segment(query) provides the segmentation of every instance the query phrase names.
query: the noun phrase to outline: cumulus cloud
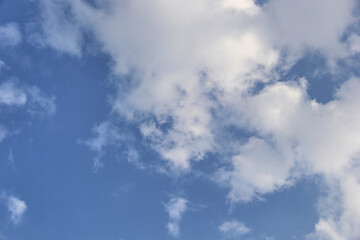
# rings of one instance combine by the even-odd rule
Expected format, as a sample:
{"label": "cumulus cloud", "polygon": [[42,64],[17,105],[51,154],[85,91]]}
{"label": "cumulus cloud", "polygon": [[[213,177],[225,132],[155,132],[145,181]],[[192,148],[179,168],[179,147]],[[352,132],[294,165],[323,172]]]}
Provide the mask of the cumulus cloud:
{"label": "cumulus cloud", "polygon": [[219,226],[219,231],[228,239],[239,239],[244,235],[250,232],[251,230],[242,223],[238,221],[234,220],[229,221],[225,222]]}
{"label": "cumulus cloud", "polygon": [[[320,199],[319,206],[320,219],[312,236],[318,239],[342,237],[346,239],[358,239],[360,235],[358,228],[360,212],[355,201],[359,187],[358,166],[360,147],[360,120],[359,103],[360,82],[358,78],[343,79],[344,83],[336,92],[334,99],[324,104],[311,99],[307,90],[309,82],[303,78],[287,81],[277,81],[308,51],[320,52],[332,65],[340,58],[346,58],[357,52],[357,35],[353,35],[345,41],[343,37],[358,17],[353,16],[356,0],[302,0],[272,0],[260,7],[250,0],[226,0],[122,1],[98,1],[94,6],[82,1],[55,0],[42,4],[44,40],[48,45],[71,54],[80,55],[83,48],[81,44],[83,34],[91,33],[103,51],[112,57],[113,83],[117,91],[111,99],[112,116],[127,120],[137,127],[144,142],[165,159],[174,171],[191,171],[192,162],[202,160],[209,153],[217,153],[226,166],[217,171],[216,179],[230,188],[229,200],[233,203],[250,201],[293,184],[299,178],[310,175],[321,175],[328,190],[328,196]],[[95,127],[95,138],[89,140],[88,145],[101,156],[104,147],[121,135],[105,122]],[[182,212],[186,210],[186,200],[179,202],[179,219],[170,215],[169,230],[176,237]],[[246,137],[233,136],[230,129],[234,129]],[[57,44],[54,39],[63,39],[66,34],[65,45]],[[338,211],[330,212],[325,210],[328,203]],[[340,196],[339,201],[331,201],[333,195]],[[169,206],[176,206],[177,200],[173,200]]]}
{"label": "cumulus cloud", "polygon": [[12,22],[4,25],[0,25],[0,47],[14,46],[19,44],[20,43],[22,39],[22,35],[17,24]]}
{"label": "cumulus cloud", "polygon": [[20,223],[27,209],[27,207],[26,203],[22,200],[14,196],[7,196],[6,199],[6,205],[8,210],[10,214],[10,220],[14,223],[12,224],[16,224]]}
{"label": "cumulus cloud", "polygon": [[[98,2],[97,7],[93,7],[83,1],[57,1],[41,4],[41,8],[45,14],[43,24],[45,35],[44,40],[51,44],[53,37],[46,37],[46,33],[59,40],[65,36],[77,36],[69,40],[74,49],[68,52],[81,52],[81,34],[85,34],[85,29],[93,34],[105,52],[114,59],[113,71],[120,76],[125,76],[135,70],[130,85],[121,80],[116,82],[118,93],[113,102],[113,112],[126,117],[131,121],[137,121],[150,145],[155,150],[175,168],[189,170],[192,160],[201,160],[205,155],[219,147],[216,141],[217,123],[213,113],[219,113],[219,107],[226,107],[252,88],[259,82],[266,83],[277,78],[273,68],[289,66],[307,49],[317,49],[332,58],[348,55],[346,46],[341,42],[341,38],[347,27],[356,20],[352,13],[355,2],[351,0],[341,1],[294,1],[273,0],[259,8],[252,0],[235,1],[197,0],[196,2],[178,1],[167,2],[159,0],[144,3],[138,0],[121,2],[115,1]],[[71,29],[71,34],[57,33],[63,29]],[[166,123],[172,127],[164,132],[161,127]],[[147,118],[150,114],[155,118],[155,122],[149,122]],[[50,11],[56,11],[50,17],[45,15]],[[286,60],[282,56],[284,50],[288,53]],[[227,113],[233,116],[237,111]],[[63,9],[68,9],[66,17]],[[51,24],[50,31],[45,27]]]}
{"label": "cumulus cloud", "polygon": [[167,225],[167,228],[170,235],[174,237],[179,237],[180,235],[180,229],[179,225],[183,215],[186,211],[187,209],[188,201],[185,199],[181,197],[174,197],[170,199],[170,200],[165,206],[165,208],[169,216],[169,221]]}

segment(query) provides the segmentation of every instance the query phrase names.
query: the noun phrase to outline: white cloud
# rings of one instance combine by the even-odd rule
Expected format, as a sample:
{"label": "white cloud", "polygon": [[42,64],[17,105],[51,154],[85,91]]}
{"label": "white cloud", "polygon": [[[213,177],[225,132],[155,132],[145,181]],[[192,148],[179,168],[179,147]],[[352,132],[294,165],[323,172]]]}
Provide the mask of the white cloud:
{"label": "white cloud", "polygon": [[316,232],[315,234],[311,234],[307,236],[307,239],[326,240],[328,239],[333,240],[345,240],[345,238],[341,237],[334,228],[337,228],[333,225],[335,225],[332,220],[328,221],[323,219],[319,219],[321,220],[315,225]]}
{"label": "white cloud", "polygon": [[25,202],[14,196],[8,196],[7,199],[7,208],[10,213],[10,218],[14,225],[15,224],[19,224],[22,219],[27,209],[27,206]]}
{"label": "white cloud", "polygon": [[340,40],[345,30],[348,26],[357,20],[352,14],[357,1],[351,0],[340,1],[334,0],[319,0],[315,1],[309,0],[271,0],[266,6],[267,16],[270,29],[274,32],[275,37],[274,39],[277,44],[284,44],[291,51],[296,51],[302,48],[307,47],[318,49],[326,55],[333,57],[346,55],[346,51],[345,47]]}
{"label": "white cloud", "polygon": [[244,235],[252,231],[241,222],[235,220],[231,220],[223,223],[219,227],[220,232],[226,237],[224,238],[233,239],[239,239]]}
{"label": "white cloud", "polygon": [[127,154],[127,158],[128,162],[132,163],[133,164],[138,168],[141,169],[145,169],[145,166],[143,162],[141,162],[139,154],[135,149],[131,148],[129,150],[128,148]]}
{"label": "white cloud", "polygon": [[4,82],[0,86],[0,105],[6,105],[10,106],[17,107],[27,106],[28,111],[34,113],[44,113],[47,115],[54,115],[56,112],[55,97],[51,97],[45,96],[41,90],[35,86],[28,87],[26,86],[19,86],[18,82],[14,80],[9,80]]}
{"label": "white cloud", "polygon": [[360,51],[360,36],[355,34],[354,34],[350,36],[348,40],[349,46],[351,51],[355,53],[359,53]]}
{"label": "white cloud", "polygon": [[[101,159],[105,153],[105,152],[104,148],[108,145],[115,145],[119,143],[120,141],[124,139],[121,135],[119,129],[115,126],[109,121],[106,121],[94,127],[92,131],[95,136],[92,138],[84,141],[80,140],[80,143],[83,143],[87,145],[91,150],[96,152],[97,154],[93,161],[94,161],[94,170],[96,171],[103,166]],[[129,153],[129,161],[134,160],[135,156],[131,156],[136,153]]]}
{"label": "white cloud", "polygon": [[14,81],[6,81],[0,85],[0,104],[13,105],[22,106],[20,105],[25,105],[27,101],[27,97],[25,92],[22,88],[21,90]]}
{"label": "white cloud", "polygon": [[[41,6],[44,12],[44,41],[56,49],[77,55],[81,55],[81,38],[84,29],[92,33],[104,52],[110,55],[113,61],[113,73],[119,77],[112,82],[118,91],[112,99],[112,116],[124,118],[138,126],[144,140],[166,160],[173,169],[189,171],[193,161],[202,160],[207,153],[215,152],[224,157],[223,161],[230,165],[217,173],[218,180],[228,185],[230,189],[229,198],[232,203],[247,202],[290,185],[300,177],[316,174],[322,176],[329,189],[329,197],[320,200],[319,206],[333,202],[329,200],[331,195],[341,195],[341,199],[332,208],[340,206],[337,214],[325,212],[324,207],[319,207],[321,218],[317,228],[318,232],[328,232],[328,236],[340,236],[346,239],[359,239],[360,212],[355,201],[359,187],[358,166],[360,147],[360,113],[358,109],[360,102],[360,79],[350,78],[336,92],[335,99],[325,104],[311,100],[307,93],[307,83],[304,78],[291,82],[277,82],[279,69],[284,72],[307,51],[319,51],[333,64],[338,58],[350,56],[356,51],[357,38],[352,36],[345,44],[341,39],[348,28],[357,19],[352,14],[356,0],[302,0],[272,0],[261,8],[248,1],[193,0],[109,1],[94,8],[82,1],[55,0]],[[106,121],[95,128],[95,138],[89,140],[88,145],[94,150],[99,152],[114,139],[118,139],[118,133],[108,129]],[[244,142],[230,135],[229,127],[235,127],[239,132],[244,131],[253,135]],[[169,222],[169,231],[177,236],[179,219]],[[264,89],[255,94],[251,93],[259,82],[265,85]],[[70,17],[64,15],[63,4],[69,8]],[[65,46],[55,42],[64,38]],[[338,188],[333,188],[334,182],[338,182]],[[124,80],[131,76],[130,83]],[[182,206],[186,210],[186,201]]]}
{"label": "white cloud", "polygon": [[[358,173],[360,142],[360,113],[356,107],[360,102],[359,94],[360,88],[360,79],[352,78],[345,83],[337,92],[334,100],[326,104],[320,104],[307,98],[305,84],[279,83],[266,87],[263,91],[246,99],[246,114],[250,118],[243,123],[238,122],[239,126],[254,129],[262,139],[252,139],[245,145],[239,147],[239,154],[233,157],[233,169],[221,172],[220,176],[222,180],[227,179],[231,189],[229,197],[231,201],[248,201],[260,194],[274,191],[287,184],[293,178],[299,176],[299,171],[306,175],[316,174],[324,177],[325,183],[329,189],[329,198],[320,199],[319,210],[324,219],[334,219],[335,233],[347,239],[357,239],[360,235],[360,231],[356,228],[360,223],[360,209],[356,203],[358,198],[357,193],[360,187]],[[339,197],[336,202],[328,199],[334,195]],[[322,227],[318,230],[324,232],[328,228]],[[338,209],[334,212],[328,212],[328,209]]]}
{"label": "white cloud", "polygon": [[232,203],[239,202],[248,202],[252,200],[256,197],[259,198],[266,193],[272,192],[284,186],[291,184],[290,175],[290,169],[294,166],[294,162],[290,159],[285,158],[267,142],[261,139],[255,138],[251,138],[247,145],[240,147],[241,154],[232,157],[233,167],[230,171],[224,170],[225,169],[219,171],[217,176],[219,181],[229,184],[231,189],[229,197]]}
{"label": "white cloud", "polygon": [[175,237],[179,237],[180,235],[180,229],[179,225],[183,215],[186,211],[187,209],[188,201],[185,199],[181,197],[174,197],[170,199],[170,200],[165,206],[166,210],[169,215],[169,221],[167,225],[168,231],[171,236]]}
{"label": "white cloud", "polygon": [[20,43],[22,39],[22,35],[17,24],[12,22],[4,25],[0,25],[0,47],[14,46],[19,44]]}
{"label": "white cloud", "polygon": [[[30,87],[25,86],[21,86],[18,81],[11,79],[13,80],[8,80],[0,84],[0,107],[18,108],[24,110],[33,114],[37,114],[50,116],[55,114],[56,110],[55,99],[54,97],[49,97],[44,95],[41,90],[34,86]],[[4,125],[0,123],[0,142],[4,140],[10,133],[11,135],[11,130],[8,130]]]}
{"label": "white cloud", "polygon": [[38,5],[41,10],[41,18],[40,22],[41,32],[36,31],[37,25],[33,26],[29,25],[30,26],[29,41],[37,45],[44,47],[48,46],[53,48],[61,52],[64,52],[76,56],[81,56],[81,46],[83,38],[79,28],[71,19],[71,13],[65,1],[58,0],[50,1],[42,0],[38,2]]}
{"label": "white cloud", "polygon": [[[117,81],[119,92],[112,103],[114,112],[126,117],[153,131],[147,132],[144,138],[151,139],[150,144],[173,168],[185,170],[189,169],[193,160],[201,160],[208,152],[217,151],[216,141],[218,128],[212,112],[217,113],[219,105],[226,107],[252,88],[257,81],[268,82],[276,77],[273,72],[275,66],[291,64],[307,48],[316,49],[333,58],[348,55],[345,45],[341,43],[341,37],[347,26],[353,23],[355,19],[352,15],[354,1],[350,0],[339,1],[331,0],[331,4],[327,1],[293,1],[275,0],[271,1],[262,8],[257,6],[251,1],[219,1],[215,0],[179,1],[168,2],[159,0],[144,3],[138,0],[126,2],[108,1],[96,9],[81,1],[56,1],[41,5],[44,13],[44,26],[51,24],[51,31],[43,30],[58,40],[65,36],[79,36],[71,38],[72,52],[81,52],[80,36],[83,29],[92,32],[104,51],[114,59],[113,71],[123,77],[132,69],[136,70],[131,84],[125,87],[127,91],[123,92],[125,82]],[[167,123],[171,119],[172,128],[165,132],[158,128],[163,123]],[[160,125],[149,124],[146,118],[151,113]],[[280,58],[280,52],[284,49],[289,52],[291,57],[284,59]],[[70,16],[59,15],[63,10],[64,6],[68,6]],[[69,27],[71,34],[61,34],[56,32]],[[228,114],[237,115],[239,110],[234,110]],[[216,93],[216,101],[208,96]],[[50,11],[56,11],[50,16],[45,15]],[[51,42],[53,37],[44,38]],[[64,28],[64,22],[70,26]]]}

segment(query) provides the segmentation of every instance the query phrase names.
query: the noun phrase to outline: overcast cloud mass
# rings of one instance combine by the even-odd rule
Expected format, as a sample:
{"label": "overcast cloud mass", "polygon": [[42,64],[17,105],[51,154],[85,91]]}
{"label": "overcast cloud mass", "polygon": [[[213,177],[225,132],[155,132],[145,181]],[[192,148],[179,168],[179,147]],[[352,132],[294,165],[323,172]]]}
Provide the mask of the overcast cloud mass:
{"label": "overcast cloud mass", "polygon": [[3,0],[0,6],[0,50],[0,149],[1,155],[0,173],[3,208],[0,212],[0,239],[64,239],[259,239],[269,240],[278,239],[353,240],[360,239],[360,22],[360,3],[356,0],[117,0],[43,0],[15,2]]}

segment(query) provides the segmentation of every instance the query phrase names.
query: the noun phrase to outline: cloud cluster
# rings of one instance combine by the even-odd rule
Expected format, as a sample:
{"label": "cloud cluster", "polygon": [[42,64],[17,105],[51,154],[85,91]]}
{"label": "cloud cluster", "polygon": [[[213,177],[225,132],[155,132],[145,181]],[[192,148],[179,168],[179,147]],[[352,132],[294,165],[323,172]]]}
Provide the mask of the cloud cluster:
{"label": "cloud cluster", "polygon": [[[358,52],[358,35],[349,33],[350,27],[359,19],[352,13],[356,5],[356,0],[272,0],[260,7],[251,0],[197,0],[107,1],[96,1],[92,5],[82,0],[39,1],[43,14],[44,42],[55,49],[75,55],[81,55],[83,36],[92,35],[103,51],[113,59],[112,69],[115,76],[113,83],[117,92],[112,98],[113,115],[125,119],[138,127],[144,141],[165,160],[170,168],[176,171],[190,171],[193,161],[202,160],[209,152],[217,153],[228,166],[216,170],[216,179],[230,188],[229,199],[232,203],[247,202],[290,185],[303,176],[320,175],[329,194],[319,202],[320,219],[313,234],[307,237],[318,239],[337,239],[337,235],[349,239],[359,239],[360,210],[356,203],[359,185],[360,120],[359,103],[360,82],[359,78],[342,79],[345,83],[336,91],[335,98],[324,104],[310,98],[307,89],[310,83],[304,78],[279,81],[298,60],[308,51],[320,52],[326,58],[331,72],[337,60],[350,57]],[[101,152],[109,142],[122,140],[120,136],[114,135],[107,120],[96,128],[96,137],[88,142],[91,149]],[[177,235],[181,211],[174,212],[172,218],[170,213],[169,231]],[[186,210],[186,201],[175,201],[170,206],[180,206]],[[333,196],[338,196],[338,201],[333,201]],[[327,211],[329,205],[335,211]]]}
{"label": "cloud cluster", "polygon": [[[273,0],[261,8],[251,0],[233,1],[199,0],[195,2],[177,1],[167,2],[156,0],[145,3],[141,1],[98,1],[95,8],[82,1],[57,1],[40,3],[44,16],[43,29],[45,33],[43,40],[56,49],[78,55],[82,50],[81,41],[83,34],[93,33],[103,50],[114,59],[113,70],[120,78],[117,82],[118,93],[112,104],[115,112],[131,121],[137,121],[141,128],[144,138],[149,139],[150,145],[175,168],[189,169],[191,161],[202,159],[205,155],[218,147],[217,137],[218,123],[215,114],[241,100],[240,96],[246,94],[260,82],[268,83],[278,78],[274,68],[285,68],[292,65],[305,49],[316,49],[331,58],[335,58],[348,55],[350,50],[340,40],[347,27],[355,21],[352,11],[355,2],[351,0],[341,1],[316,1],[289,1]],[[54,37],[66,45],[60,47],[52,42]],[[172,125],[167,131],[162,131],[162,125]],[[239,110],[226,112],[232,116],[238,114]],[[131,84],[126,80],[128,74],[132,79]],[[66,35],[59,32],[65,30],[70,32]],[[149,115],[153,117],[156,121],[149,121]],[[54,13],[47,17],[49,11]],[[69,41],[68,36],[74,36]]]}

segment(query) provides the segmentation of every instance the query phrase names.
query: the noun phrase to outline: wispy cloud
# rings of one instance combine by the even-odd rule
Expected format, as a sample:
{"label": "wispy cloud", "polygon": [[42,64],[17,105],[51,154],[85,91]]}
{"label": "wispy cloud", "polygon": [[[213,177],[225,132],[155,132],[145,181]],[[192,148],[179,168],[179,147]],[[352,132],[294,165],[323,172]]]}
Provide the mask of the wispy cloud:
{"label": "wispy cloud", "polygon": [[234,220],[229,221],[225,222],[219,226],[219,231],[223,234],[226,239],[241,239],[242,236],[250,232],[251,231],[246,225],[241,222]]}
{"label": "wispy cloud", "polygon": [[6,138],[8,134],[8,130],[1,124],[0,125],[0,143]]}
{"label": "wispy cloud", "polygon": [[110,145],[117,145],[124,138],[121,134],[120,130],[114,125],[109,121],[105,121],[95,126],[92,130],[94,136],[92,138],[85,140],[80,140],[78,141],[79,143],[87,145],[92,151],[96,152],[97,156],[94,159],[94,170],[96,171],[103,166],[102,159],[105,153],[105,148]]}
{"label": "wispy cloud", "polygon": [[22,35],[17,24],[12,22],[4,25],[0,25],[0,47],[5,47],[18,45],[21,41],[22,39]]}
{"label": "wispy cloud", "polygon": [[31,86],[21,85],[18,80],[12,79],[4,82],[0,86],[0,105],[6,105],[12,107],[21,107],[26,106],[27,110],[32,113],[49,115],[50,116],[56,113],[55,96],[47,97],[39,88],[35,86]]}
{"label": "wispy cloud", "polygon": [[[27,86],[21,83],[17,79],[13,78],[9,80],[7,80],[0,84],[0,110],[7,108],[14,109],[30,113],[31,115],[50,116],[54,115],[56,111],[55,97],[51,96],[51,97],[45,95],[40,89],[35,86]],[[0,143],[7,137],[12,134],[12,130],[0,122]]]}
{"label": "wispy cloud", "polygon": [[170,235],[174,237],[179,237],[180,235],[180,222],[184,213],[185,213],[187,209],[188,201],[185,199],[181,197],[174,197],[170,199],[170,200],[165,206],[165,208],[169,216],[169,221],[167,225],[167,228]]}
{"label": "wispy cloud", "polygon": [[54,115],[56,112],[56,106],[55,102],[56,98],[53,96],[47,96],[37,87],[34,86],[27,88],[26,91],[29,97],[30,106],[28,110],[32,113],[41,114],[47,115],[50,116]]}
{"label": "wispy cloud", "polygon": [[[40,9],[41,16],[39,22],[34,23],[29,25],[28,41],[36,46],[45,47],[51,47],[61,52],[67,53],[76,56],[81,56],[81,46],[83,39],[80,26],[76,22],[67,18],[71,15],[71,9],[67,8],[68,4],[67,1],[50,1],[42,0],[37,3]],[[41,31],[38,31],[38,25],[40,25]]]}
{"label": "wispy cloud", "polygon": [[17,197],[15,196],[2,194],[4,195],[2,196],[5,201],[6,207],[10,214],[10,219],[12,222],[15,225],[20,223],[27,209],[27,206],[25,202]]}
{"label": "wispy cloud", "polygon": [[27,96],[24,90],[19,88],[16,83],[15,81],[10,81],[3,82],[0,86],[0,104],[13,105],[19,106],[24,105],[26,104],[27,100]]}

